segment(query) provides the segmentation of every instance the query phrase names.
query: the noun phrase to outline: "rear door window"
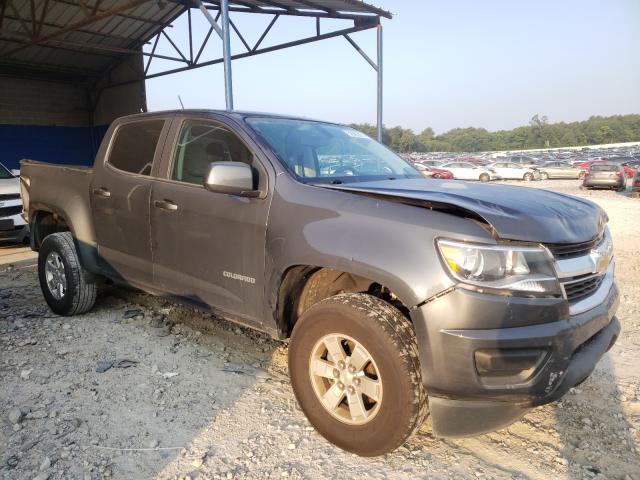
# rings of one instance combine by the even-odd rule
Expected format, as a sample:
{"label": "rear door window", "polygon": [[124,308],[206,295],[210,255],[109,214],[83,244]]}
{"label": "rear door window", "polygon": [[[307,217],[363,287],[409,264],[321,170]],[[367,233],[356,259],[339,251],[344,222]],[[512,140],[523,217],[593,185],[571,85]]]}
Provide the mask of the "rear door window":
{"label": "rear door window", "polygon": [[109,164],[116,168],[125,172],[142,175],[150,175],[152,170],[153,161],[156,149],[164,124],[165,120],[149,120],[124,124],[119,127],[116,133],[108,160]]}

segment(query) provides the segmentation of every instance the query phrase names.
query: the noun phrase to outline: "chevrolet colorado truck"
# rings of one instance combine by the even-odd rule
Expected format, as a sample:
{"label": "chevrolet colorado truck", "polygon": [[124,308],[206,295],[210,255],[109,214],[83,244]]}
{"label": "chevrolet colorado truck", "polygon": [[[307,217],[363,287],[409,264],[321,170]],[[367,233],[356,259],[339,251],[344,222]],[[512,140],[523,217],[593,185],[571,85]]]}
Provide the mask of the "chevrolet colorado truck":
{"label": "chevrolet colorado truck", "polygon": [[617,339],[620,329],[612,243],[605,212],[589,201],[547,191],[514,186],[425,179],[417,170],[384,146],[348,126],[289,117],[251,113],[185,110],[130,116],[116,120],[105,135],[92,169],[23,161],[21,182],[25,213],[31,228],[31,247],[39,252],[38,269],[43,296],[55,314],[78,315],[91,309],[103,279],[214,311],[223,317],[289,341],[289,371],[296,398],[312,425],[328,440],[350,452],[366,456],[379,455],[399,447],[429,416],[436,436],[461,437],[495,430],[514,422],[532,408],[556,400],[589,376],[598,361]]}

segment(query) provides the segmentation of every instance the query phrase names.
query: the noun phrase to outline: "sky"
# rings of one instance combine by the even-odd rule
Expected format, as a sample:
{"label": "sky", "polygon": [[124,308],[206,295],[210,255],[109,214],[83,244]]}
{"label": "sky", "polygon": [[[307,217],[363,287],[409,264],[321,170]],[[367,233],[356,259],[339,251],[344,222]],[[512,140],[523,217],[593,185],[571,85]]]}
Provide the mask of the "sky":
{"label": "sky", "polygon": [[[458,127],[483,127],[493,131],[527,124],[534,114],[546,115],[550,122],[586,120],[589,116],[640,113],[640,0],[546,0],[526,1],[504,0],[372,0],[374,4],[394,13],[393,20],[383,19],[384,124],[388,127],[400,125],[418,132],[429,126],[439,133]],[[234,109],[290,114],[345,123],[376,122],[376,73],[342,37],[233,61]],[[148,110],[180,108],[179,94],[186,108],[224,109],[224,81],[222,64],[147,80]],[[280,17],[261,47],[315,34],[314,19]],[[234,12],[231,17],[250,44],[254,44],[272,17]],[[375,29],[352,35],[374,60],[377,47]],[[180,18],[167,33],[184,51],[188,51],[185,18]],[[192,11],[196,52],[209,26],[199,11]],[[221,41],[213,36],[202,54],[203,60],[221,57]],[[149,73],[179,66],[173,61],[153,59]],[[351,26],[343,21],[322,20],[323,32]],[[176,56],[170,44],[162,38],[156,52]],[[231,36],[233,54],[245,50],[235,33]]]}

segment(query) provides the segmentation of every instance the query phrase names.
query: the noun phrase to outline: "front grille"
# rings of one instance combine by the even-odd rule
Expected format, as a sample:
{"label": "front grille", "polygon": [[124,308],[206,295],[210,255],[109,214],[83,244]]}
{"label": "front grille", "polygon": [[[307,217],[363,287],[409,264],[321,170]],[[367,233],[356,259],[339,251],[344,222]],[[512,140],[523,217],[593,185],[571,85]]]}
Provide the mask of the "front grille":
{"label": "front grille", "polygon": [[590,295],[598,289],[604,279],[604,275],[590,275],[588,277],[576,280],[571,280],[567,282],[563,283],[563,285],[567,298],[568,302],[574,302]]}
{"label": "front grille", "polygon": [[11,206],[0,208],[0,217],[7,217],[22,213],[22,206],[20,205],[14,205],[16,206]]}
{"label": "front grille", "polygon": [[588,241],[579,243],[569,244],[545,244],[549,249],[556,259],[565,259],[578,257],[588,255],[590,251],[599,245],[603,238],[602,232],[601,234]]}
{"label": "front grille", "polygon": [[20,194],[18,193],[13,193],[9,194],[0,194],[0,201],[13,200],[21,199],[20,198]]}

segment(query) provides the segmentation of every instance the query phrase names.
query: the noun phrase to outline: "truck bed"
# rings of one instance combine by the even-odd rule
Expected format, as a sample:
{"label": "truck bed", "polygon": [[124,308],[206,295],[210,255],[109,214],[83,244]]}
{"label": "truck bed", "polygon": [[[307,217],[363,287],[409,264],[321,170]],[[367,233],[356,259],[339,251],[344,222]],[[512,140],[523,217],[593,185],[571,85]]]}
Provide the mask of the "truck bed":
{"label": "truck bed", "polygon": [[92,177],[93,169],[89,167],[70,165],[51,164],[34,160],[23,160],[20,162],[21,168],[21,191],[23,202],[23,215],[27,221],[31,222],[32,211],[47,211],[58,215],[64,218],[71,228],[78,240],[94,245],[93,225],[71,225],[72,220],[91,218],[89,193]]}

